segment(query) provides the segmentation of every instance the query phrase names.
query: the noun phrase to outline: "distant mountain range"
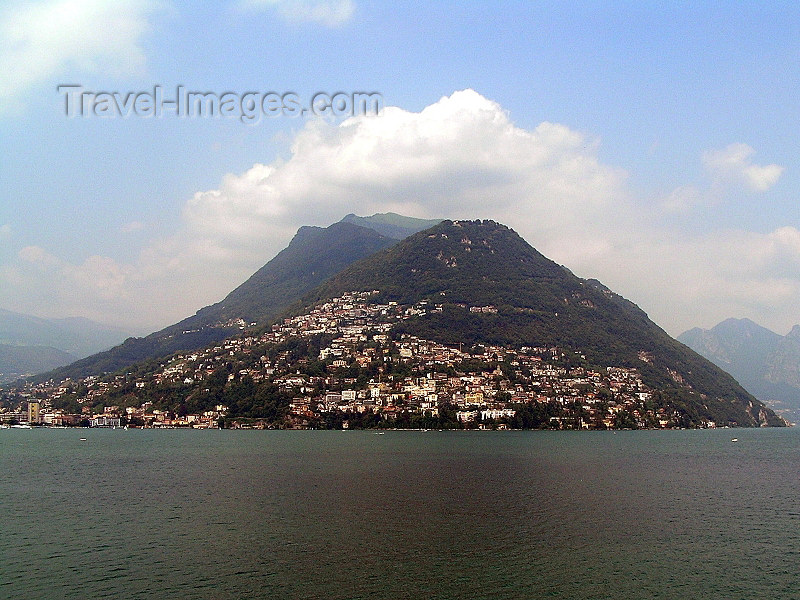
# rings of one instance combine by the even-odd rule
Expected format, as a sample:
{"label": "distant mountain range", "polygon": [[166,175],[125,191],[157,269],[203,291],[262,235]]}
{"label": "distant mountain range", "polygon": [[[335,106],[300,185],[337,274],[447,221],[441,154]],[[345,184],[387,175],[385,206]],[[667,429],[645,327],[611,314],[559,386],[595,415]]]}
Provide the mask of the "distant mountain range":
{"label": "distant mountain range", "polygon": [[736,319],[730,318],[709,329],[694,328],[681,334],[677,339],[731,374],[752,394],[792,420],[800,422],[800,325],[796,325],[787,336],[782,336],[747,319]]}
{"label": "distant mountain range", "polygon": [[121,329],[104,325],[82,318],[47,319],[0,309],[0,381],[8,381],[24,375],[35,374],[68,364],[78,359],[112,347],[127,337],[129,333]]}
{"label": "distant mountain range", "polygon": [[23,377],[47,371],[72,362],[77,358],[75,356],[52,347],[40,346],[17,346],[5,344],[0,344],[0,384],[10,382]]}
{"label": "distant mountain range", "polygon": [[226,338],[252,323],[262,324],[274,319],[311,289],[352,263],[396,243],[401,239],[431,226],[440,221],[419,219],[388,213],[362,217],[351,214],[326,228],[302,226],[288,246],[221,301],[200,310],[194,315],[143,338],[130,338],[118,346],[42,375],[39,379],[78,378],[121,370],[140,362],[166,357],[176,352],[196,349]]}

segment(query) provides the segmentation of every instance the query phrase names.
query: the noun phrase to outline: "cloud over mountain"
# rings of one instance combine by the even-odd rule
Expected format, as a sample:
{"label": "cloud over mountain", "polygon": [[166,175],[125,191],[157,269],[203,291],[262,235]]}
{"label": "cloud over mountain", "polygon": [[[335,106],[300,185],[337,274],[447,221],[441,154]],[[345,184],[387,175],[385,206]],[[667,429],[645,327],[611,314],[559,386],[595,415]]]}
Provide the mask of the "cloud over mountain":
{"label": "cloud over mountain", "polygon": [[[800,292],[798,230],[787,226],[765,234],[722,230],[690,233],[675,226],[663,210],[635,197],[627,183],[627,172],[599,159],[600,141],[563,125],[544,122],[529,130],[516,126],[502,106],[467,88],[447,96],[417,112],[387,106],[381,116],[358,116],[338,123],[310,120],[293,138],[287,158],[257,164],[241,174],[226,174],[217,188],[197,192],[184,204],[181,227],[170,237],[149,242],[135,263],[124,265],[96,256],[77,266],[60,262],[47,268],[69,275],[70,282],[89,281],[72,305],[65,290],[64,311],[89,306],[90,318],[109,321],[122,314],[132,323],[167,324],[221,298],[286,245],[299,225],[328,225],[348,213],[367,214],[390,211],[419,217],[491,218],[511,225],[536,248],[584,276],[599,278],[643,306],[655,320],[675,333],[694,325],[746,312],[780,330]],[[765,189],[776,181],[781,167],[752,165],[752,148],[740,144],[702,158],[712,173],[741,173],[752,188]],[[35,278],[38,271],[15,265],[5,268],[5,278]],[[0,294],[8,306],[37,301],[20,292]],[[44,291],[53,279],[52,272],[21,289]],[[693,192],[674,200],[684,212],[693,210]]]}
{"label": "cloud over mountain", "polygon": [[426,216],[465,216],[490,209],[495,216],[524,212],[542,225],[562,228],[566,218],[599,218],[615,196],[621,195],[625,173],[599,163],[594,142],[562,125],[543,123],[530,132],[516,127],[500,106],[469,89],[444,98],[416,113],[388,106],[380,117],[358,116],[335,126],[323,121],[312,121],[298,133],[291,146],[291,158],[268,165],[258,164],[242,175],[227,175],[219,189],[198,193],[186,204],[186,220],[192,227],[218,239],[242,240],[242,236],[262,237],[260,229],[285,224],[290,228],[310,218],[317,224],[325,224],[354,209],[363,213],[391,210]]}

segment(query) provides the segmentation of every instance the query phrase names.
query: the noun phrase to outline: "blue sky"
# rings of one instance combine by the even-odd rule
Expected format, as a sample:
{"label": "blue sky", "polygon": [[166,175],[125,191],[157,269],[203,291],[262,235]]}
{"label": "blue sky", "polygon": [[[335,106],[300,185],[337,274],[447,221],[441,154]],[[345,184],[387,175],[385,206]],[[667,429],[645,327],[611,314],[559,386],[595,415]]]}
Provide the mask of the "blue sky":
{"label": "blue sky", "polygon": [[[348,213],[369,214],[389,210],[424,217],[493,218],[513,227],[535,247],[583,277],[596,277],[638,304],[672,335],[694,325],[708,327],[727,317],[747,317],[785,334],[800,318],[800,246],[797,151],[800,116],[800,9],[793,3],[754,4],[622,3],[365,2],[357,0],[233,0],[221,2],[51,0],[5,3],[0,10],[0,187],[0,307],[43,316],[84,316],[144,333],[177,320],[222,297],[287,244],[300,224],[327,225]],[[87,90],[125,93],[183,86],[192,91],[296,93],[304,102],[316,92],[380,92],[386,108],[382,115],[342,119],[303,117],[264,118],[252,126],[233,118],[66,117],[59,84],[78,84]]]}

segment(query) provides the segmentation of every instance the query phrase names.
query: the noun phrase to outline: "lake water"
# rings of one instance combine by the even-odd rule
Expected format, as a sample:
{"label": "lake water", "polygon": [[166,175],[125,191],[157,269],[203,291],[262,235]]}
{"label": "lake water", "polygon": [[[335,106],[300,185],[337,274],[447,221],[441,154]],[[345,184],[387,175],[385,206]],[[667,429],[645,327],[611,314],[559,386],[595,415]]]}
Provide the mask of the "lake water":
{"label": "lake water", "polygon": [[498,599],[539,598],[580,599],[800,599],[800,429],[635,432],[331,432],[56,430],[0,430],[0,599],[90,598],[317,599]]}

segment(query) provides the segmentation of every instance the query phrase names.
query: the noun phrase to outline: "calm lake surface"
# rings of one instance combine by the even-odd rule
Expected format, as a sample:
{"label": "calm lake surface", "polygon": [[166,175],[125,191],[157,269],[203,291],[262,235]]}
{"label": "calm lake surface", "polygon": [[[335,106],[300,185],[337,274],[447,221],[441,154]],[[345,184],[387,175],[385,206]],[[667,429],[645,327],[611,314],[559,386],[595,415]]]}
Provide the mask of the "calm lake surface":
{"label": "calm lake surface", "polygon": [[487,599],[549,598],[570,599],[800,599],[800,429],[635,432],[340,432],[53,430],[0,430],[0,599],[139,598]]}

